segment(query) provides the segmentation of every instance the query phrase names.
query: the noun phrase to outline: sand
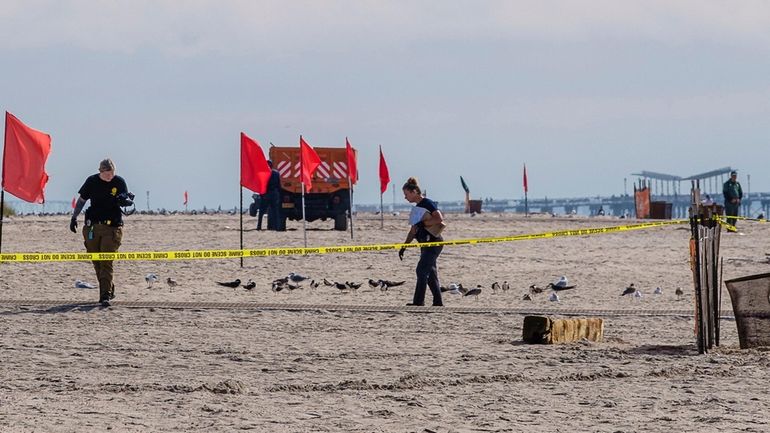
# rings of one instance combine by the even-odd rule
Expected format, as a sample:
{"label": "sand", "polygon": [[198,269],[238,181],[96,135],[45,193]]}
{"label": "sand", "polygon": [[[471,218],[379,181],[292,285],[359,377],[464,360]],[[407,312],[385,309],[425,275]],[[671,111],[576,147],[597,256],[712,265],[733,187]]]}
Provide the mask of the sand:
{"label": "sand", "polygon": [[[691,314],[645,315],[641,311],[693,311],[692,278],[688,262],[689,227],[682,225],[621,233],[445,248],[439,260],[441,282],[486,287],[477,300],[445,294],[446,306],[573,312],[605,310],[623,313],[605,315],[605,341],[543,346],[521,343],[522,313],[503,312],[466,314],[439,310],[433,313],[344,311],[329,307],[299,311],[247,309],[165,308],[97,307],[98,291],[74,288],[75,279],[96,283],[90,263],[0,263],[0,300],[62,300],[47,306],[0,304],[0,431],[158,431],[373,432],[462,432],[485,431],[568,432],[770,431],[769,354],[762,350],[739,350],[734,319],[722,320],[721,346],[706,355],[697,354]],[[248,302],[338,306],[401,306],[411,300],[418,252],[411,248],[402,263],[394,251],[301,257],[297,256],[246,259],[241,270],[238,260],[117,262],[116,267],[117,302]],[[127,220],[121,252],[238,248],[239,238],[237,215],[157,216],[132,215]],[[445,233],[448,239],[487,237],[629,223],[615,218],[559,218],[490,214],[452,215]],[[82,238],[68,231],[68,217],[25,217],[6,219],[2,252],[83,252]],[[309,223],[308,245],[319,246],[402,242],[407,232],[406,215],[388,215],[381,231],[379,215],[358,215],[355,241],[348,232],[331,231],[332,221]],[[768,272],[768,224],[740,222],[743,235],[723,234],[724,279]],[[269,281],[295,271],[315,279],[364,282],[369,278],[408,281],[385,292],[366,286],[350,294],[325,286],[272,293]],[[256,220],[246,217],[245,246],[251,248],[303,245],[302,224],[290,221],[287,233],[252,231]],[[564,275],[578,288],[561,294],[561,302],[549,302],[545,293],[528,302],[521,299],[530,284],[546,285]],[[236,279],[257,281],[255,290],[228,289],[214,283]],[[641,300],[618,295],[632,282],[645,293]],[[510,292],[491,294],[491,282],[508,280]],[[143,275],[154,272],[162,279],[148,289]],[[172,289],[162,282],[170,276],[180,284]],[[673,293],[678,286],[686,291],[681,300]],[[726,290],[723,310],[732,309]],[[662,287],[663,295],[652,295],[655,287]]]}

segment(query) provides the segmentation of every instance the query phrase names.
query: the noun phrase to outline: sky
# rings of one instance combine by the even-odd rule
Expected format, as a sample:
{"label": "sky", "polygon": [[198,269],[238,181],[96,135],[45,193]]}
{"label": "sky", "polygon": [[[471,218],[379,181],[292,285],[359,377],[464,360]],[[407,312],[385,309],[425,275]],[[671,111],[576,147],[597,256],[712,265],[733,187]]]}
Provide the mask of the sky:
{"label": "sky", "polygon": [[[298,146],[300,133],[313,147],[344,147],[346,136],[358,151],[360,179],[354,190],[356,203],[379,203],[378,148],[381,144],[400,203],[400,186],[414,175],[433,200],[458,201],[465,197],[458,176],[464,176],[474,198],[523,199],[522,166],[527,165],[530,198],[618,195],[632,188],[633,174],[643,170],[686,176],[728,166],[739,169],[739,182],[753,191],[770,191],[768,164],[770,128],[770,1],[613,0],[579,1],[227,1],[88,1],[2,0],[0,6],[0,107],[53,137],[46,199],[69,201],[104,157],[111,157],[143,210],[150,190],[150,208],[182,209],[183,191],[189,192],[190,208],[238,206],[239,198],[239,134],[243,131],[263,145]],[[386,203],[393,199],[390,188],[385,194]]]}

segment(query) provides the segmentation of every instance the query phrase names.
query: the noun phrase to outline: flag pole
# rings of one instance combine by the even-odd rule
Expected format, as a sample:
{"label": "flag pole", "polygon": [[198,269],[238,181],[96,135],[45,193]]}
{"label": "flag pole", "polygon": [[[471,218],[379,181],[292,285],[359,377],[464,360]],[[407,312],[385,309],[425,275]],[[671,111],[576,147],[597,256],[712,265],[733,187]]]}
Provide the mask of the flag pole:
{"label": "flag pole", "polygon": [[528,217],[528,206],[527,191],[525,191],[525,217]]}
{"label": "flag pole", "polygon": [[347,175],[349,186],[349,211],[350,225],[350,229],[351,239],[354,239],[353,228],[353,215],[352,211],[353,195],[353,184],[352,184],[349,171],[348,172],[348,177]]}
{"label": "flag pole", "polygon": [[301,196],[302,206],[303,231],[304,237],[304,245],[306,249],[307,247],[307,239],[306,224],[307,222],[305,216],[305,187],[303,182],[302,185],[302,192]]}
{"label": "flag pole", "polygon": [[381,230],[384,229],[384,219],[383,200],[383,193],[381,192],[380,208],[381,220]]}
{"label": "flag pole", "polygon": [[[2,180],[0,183],[0,254],[2,251],[2,233],[3,229],[4,209],[4,187],[5,165],[5,155],[6,157],[5,147],[6,143],[4,142],[3,150],[2,167],[3,172],[2,176]],[[8,111],[6,111],[5,122],[5,127],[4,140],[8,135]]]}

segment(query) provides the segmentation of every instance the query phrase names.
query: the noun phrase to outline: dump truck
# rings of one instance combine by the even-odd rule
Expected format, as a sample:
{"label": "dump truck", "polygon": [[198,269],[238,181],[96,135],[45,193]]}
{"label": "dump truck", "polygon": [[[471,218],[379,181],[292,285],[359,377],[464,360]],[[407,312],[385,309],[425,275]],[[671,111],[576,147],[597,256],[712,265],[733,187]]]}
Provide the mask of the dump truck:
{"label": "dump truck", "polygon": [[[334,222],[334,230],[346,231],[348,227],[348,213],[350,206],[350,185],[348,180],[347,157],[346,148],[332,148],[314,147],[321,161],[312,178],[312,187],[310,191],[305,190],[305,220],[310,222],[320,219],[324,221],[331,218]],[[269,157],[273,163],[273,167],[279,171],[281,183],[280,211],[281,227],[285,227],[286,220],[302,221],[302,186],[300,178],[300,147],[282,147],[272,146],[269,151]]]}

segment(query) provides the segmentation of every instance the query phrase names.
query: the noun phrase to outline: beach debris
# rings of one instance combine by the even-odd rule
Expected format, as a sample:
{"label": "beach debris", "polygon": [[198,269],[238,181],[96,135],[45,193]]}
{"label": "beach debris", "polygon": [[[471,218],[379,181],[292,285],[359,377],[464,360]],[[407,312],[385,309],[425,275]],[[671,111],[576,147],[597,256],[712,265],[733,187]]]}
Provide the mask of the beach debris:
{"label": "beach debris", "polygon": [[540,287],[535,284],[533,284],[529,286],[529,289],[530,293],[534,294],[538,294],[542,293],[544,289]]}
{"label": "beach debris", "polygon": [[529,293],[525,293],[522,299],[522,300],[527,301],[532,301],[532,298],[530,294]]}
{"label": "beach debris", "polygon": [[297,273],[291,272],[288,276],[289,279],[294,282],[298,283],[306,280],[310,278]]}
{"label": "beach debris", "polygon": [[554,302],[558,302],[561,300],[556,292],[552,292],[550,296],[549,297],[549,301]]}
{"label": "beach debris", "polygon": [[243,285],[242,287],[247,290],[251,290],[255,288],[257,283],[250,279],[249,279],[247,283],[248,284]]}
{"label": "beach debris", "polygon": [[570,285],[568,284],[568,280],[566,276],[561,276],[557,282],[555,283],[549,283],[547,287],[545,288],[549,288],[556,291],[567,290],[572,289],[576,287],[576,285]]}
{"label": "beach debris", "polygon": [[656,295],[660,295],[662,294],[662,290],[661,287],[656,287],[655,291],[654,289],[654,294]]}
{"label": "beach debris", "polygon": [[678,299],[682,299],[681,298],[684,294],[684,293],[681,287],[677,287],[675,293]]}
{"label": "beach debris", "polygon": [[176,287],[178,284],[178,282],[172,278],[170,277],[168,277],[166,281],[167,285],[171,288]]}
{"label": "beach debris", "polygon": [[624,289],[620,296],[626,296],[624,295],[634,294],[637,290],[635,287],[634,283],[631,283],[629,286]]}
{"label": "beach debris", "polygon": [[76,288],[87,289],[94,289],[97,287],[87,282],[79,280],[76,280],[74,284],[75,289]]}
{"label": "beach debris", "polygon": [[232,288],[235,288],[241,285],[241,280],[240,279],[236,279],[236,280],[228,282],[217,282],[219,285]]}
{"label": "beach debris", "polygon": [[150,273],[145,276],[145,281],[147,282],[148,288],[151,288],[153,285],[153,283],[159,280],[156,274],[152,273]]}
{"label": "beach debris", "polygon": [[508,282],[506,281],[504,281],[501,287],[504,293],[505,292],[509,290],[510,290],[510,286]]}
{"label": "beach debris", "polygon": [[492,283],[491,288],[493,292],[493,294],[497,294],[497,291],[500,290],[500,284],[496,281]]}

